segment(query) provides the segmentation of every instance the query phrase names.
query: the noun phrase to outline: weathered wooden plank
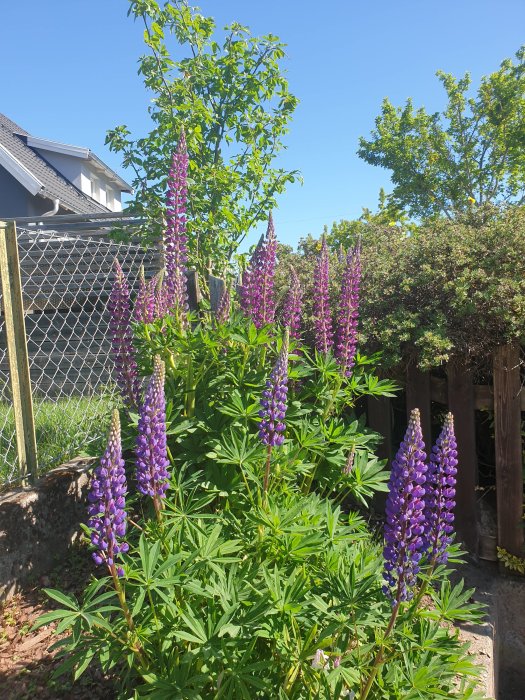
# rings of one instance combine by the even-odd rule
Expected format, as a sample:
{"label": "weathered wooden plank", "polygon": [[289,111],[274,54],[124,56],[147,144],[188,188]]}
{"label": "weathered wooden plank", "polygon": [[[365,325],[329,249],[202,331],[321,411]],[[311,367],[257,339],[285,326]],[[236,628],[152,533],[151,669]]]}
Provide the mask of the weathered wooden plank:
{"label": "weathered wooden plank", "polygon": [[409,417],[410,413],[413,408],[419,408],[421,417],[421,423],[422,431],[427,453],[429,452],[432,442],[431,415],[430,373],[421,371],[414,362],[407,367],[406,382],[406,399],[407,417]]}
{"label": "weathered wooden plank", "polygon": [[516,556],[523,556],[523,483],[520,392],[521,388],[520,373],[520,348],[516,345],[506,345],[498,348],[494,354],[493,374],[494,386],[494,410],[496,454],[496,485],[497,503],[498,545]]}
{"label": "weathered wooden plank", "polygon": [[201,302],[202,298],[199,286],[198,274],[196,270],[188,270],[186,274],[187,281],[188,303],[190,311],[197,311]]}
{"label": "weathered wooden plank", "polygon": [[226,285],[224,280],[220,278],[210,275],[208,279],[209,292],[210,296],[210,305],[212,312],[216,313],[218,309],[223,295],[226,288]]}
{"label": "weathered wooden plank", "polygon": [[388,397],[379,397],[367,396],[367,423],[369,428],[375,432],[379,433],[383,438],[376,450],[377,456],[381,459],[391,460],[392,456],[392,413],[391,402]]}
{"label": "weathered wooden plank", "polygon": [[448,403],[449,411],[453,414],[458,451],[458,457],[455,518],[456,528],[460,538],[471,552],[478,553],[479,536],[476,513],[476,488],[478,481],[478,470],[476,446],[474,389],[472,375],[463,362],[455,361],[447,364],[448,390]]}
{"label": "weathered wooden plank", "polygon": [[0,270],[4,318],[10,369],[10,378],[16,429],[17,447],[20,475],[34,481],[37,475],[37,451],[27,348],[22,295],[22,287],[20,275],[16,230],[14,223],[8,224],[0,221]]}

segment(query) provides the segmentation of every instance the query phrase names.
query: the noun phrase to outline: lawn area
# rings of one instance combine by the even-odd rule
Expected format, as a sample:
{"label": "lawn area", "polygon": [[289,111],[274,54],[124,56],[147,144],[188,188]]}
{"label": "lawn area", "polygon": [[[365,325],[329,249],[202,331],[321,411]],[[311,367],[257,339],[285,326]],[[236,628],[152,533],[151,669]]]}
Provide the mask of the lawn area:
{"label": "lawn area", "polygon": [[[39,469],[45,471],[65,461],[85,452],[88,448],[93,449],[97,442],[106,433],[109,413],[114,400],[110,393],[103,393],[90,397],[71,397],[58,399],[54,401],[35,398],[34,403],[35,424]],[[8,402],[0,402],[0,484],[15,480],[17,467],[15,425],[12,405]]]}

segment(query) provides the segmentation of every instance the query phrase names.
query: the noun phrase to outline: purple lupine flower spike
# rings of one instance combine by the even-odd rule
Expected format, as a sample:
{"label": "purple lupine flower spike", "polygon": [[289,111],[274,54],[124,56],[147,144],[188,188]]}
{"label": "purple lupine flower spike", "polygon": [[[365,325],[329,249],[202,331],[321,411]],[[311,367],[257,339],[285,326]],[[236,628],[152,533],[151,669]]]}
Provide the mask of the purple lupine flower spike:
{"label": "purple lupine flower spike", "polygon": [[301,315],[302,307],[302,300],[303,294],[299,278],[293,266],[291,269],[291,284],[285,299],[282,314],[282,324],[290,329],[290,337],[296,339],[300,338]]}
{"label": "purple lupine flower spike", "polygon": [[284,441],[284,432],[286,427],[284,422],[287,409],[288,371],[289,335],[287,330],[275,365],[266,383],[266,387],[262,394],[261,403],[261,408],[259,412],[261,419],[259,430],[259,437],[266,446],[280,446]]}
{"label": "purple lupine flower spike", "polygon": [[398,452],[392,463],[386,509],[384,560],[384,573],[385,585],[383,589],[394,605],[411,598],[419,569],[424,543],[423,539],[425,520],[424,512],[425,502],[425,474],[427,470],[420,420],[419,409],[412,409],[407,430]]}
{"label": "purple lupine flower spike", "polygon": [[357,334],[360,280],[361,276],[360,248],[357,246],[352,250],[348,252],[346,258],[346,267],[343,273],[336,351],[336,357],[345,376],[350,376],[354,365],[357,346]]}
{"label": "purple lupine flower spike", "polygon": [[156,356],[154,362],[154,370],[146,390],[144,401],[140,409],[138,425],[138,434],[136,444],[136,471],[139,491],[153,498],[156,510],[159,514],[161,501],[169,485],[170,476],[168,471],[169,463],[167,455],[166,419],[164,384],[165,378],[165,367],[160,357]]}
{"label": "purple lupine flower spike", "polygon": [[172,165],[168,179],[167,208],[166,214],[167,224],[164,240],[167,300],[169,308],[174,310],[184,327],[187,323],[188,298],[186,273],[187,253],[187,236],[186,232],[187,216],[187,187],[188,157],[184,130],[182,130],[177,150],[172,157]]}
{"label": "purple lupine flower spike", "polygon": [[266,235],[259,242],[249,262],[247,270],[243,274],[241,292],[241,305],[246,316],[250,317],[258,329],[266,325],[274,322],[275,316],[275,306],[274,284],[277,244],[272,214],[270,212]]}
{"label": "purple lupine flower spike", "polygon": [[457,444],[454,431],[454,423],[452,414],[448,412],[441,432],[436,443],[432,449],[425,487],[425,545],[430,561],[440,563],[446,563],[448,555],[447,548],[452,539],[454,517],[456,476],[457,472]]}
{"label": "purple lupine flower spike", "polygon": [[152,323],[155,317],[154,292],[154,286],[151,285],[151,282],[146,282],[144,272],[144,267],[141,265],[139,277],[139,287],[133,311],[133,316],[135,320],[144,323]]}
{"label": "purple lupine flower spike", "polygon": [[315,346],[318,351],[323,353],[327,353],[333,345],[333,335],[331,313],[329,301],[329,258],[328,249],[325,236],[323,234],[321,252],[316,265],[314,273],[314,312],[315,334]]}
{"label": "purple lupine flower spike", "polygon": [[116,382],[121,392],[125,404],[128,408],[133,409],[138,407],[140,395],[140,384],[137,369],[131,324],[131,314],[130,291],[122,269],[116,258],[114,264],[115,279],[112,288],[108,304],[110,316],[109,327],[111,337],[112,351],[116,377]]}
{"label": "purple lupine flower spike", "polygon": [[224,324],[228,321],[230,317],[231,301],[230,291],[228,287],[225,287],[221,296],[217,310],[216,315],[217,322],[220,324]]}
{"label": "purple lupine flower spike", "polygon": [[119,414],[115,409],[112,416],[107,446],[98,466],[94,472],[88,496],[89,505],[88,510],[89,519],[88,526],[91,530],[91,542],[96,549],[92,556],[97,565],[106,564],[113,575],[121,576],[125,573],[122,568],[116,564],[117,555],[128,551],[128,545],[123,539],[126,533],[127,526],[125,506],[125,499],[127,488],[121,442]]}
{"label": "purple lupine flower spike", "polygon": [[240,297],[241,307],[244,315],[253,320],[257,310],[260,306],[259,291],[259,287],[257,278],[259,266],[259,262],[264,250],[264,236],[261,236],[249,261],[247,266],[242,275],[240,290]]}

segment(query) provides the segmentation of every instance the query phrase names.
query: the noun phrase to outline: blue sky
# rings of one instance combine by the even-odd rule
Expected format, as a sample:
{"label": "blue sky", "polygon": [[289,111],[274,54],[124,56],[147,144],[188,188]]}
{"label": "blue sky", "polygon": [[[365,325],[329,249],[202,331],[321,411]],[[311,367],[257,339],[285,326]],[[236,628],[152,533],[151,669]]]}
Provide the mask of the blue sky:
{"label": "blue sky", "polygon": [[[497,69],[502,59],[513,55],[525,38],[525,3],[521,0],[375,0],[324,0],[201,0],[201,11],[215,17],[219,26],[235,20],[250,27],[254,35],[273,33],[288,45],[286,67],[291,90],[301,99],[287,141],[287,148],[278,165],[303,172],[304,186],[292,185],[281,198],[274,218],[280,240],[292,244],[309,232],[316,234],[335,220],[359,217],[362,207],[375,208],[380,186],[390,189],[389,172],[369,166],[356,156],[359,135],[368,135],[385,96],[400,105],[411,95],[416,106],[423,105],[432,112],[443,107],[443,90],[434,75],[438,68],[458,75],[470,70],[475,86],[481,76]],[[126,16],[128,0],[54,0],[48,1],[1,2],[2,56],[0,71],[0,110],[34,135],[89,147],[124,177],[132,177],[121,168],[119,156],[110,153],[104,143],[106,129],[125,122],[136,136],[148,133],[147,105],[150,98],[137,75],[137,58],[143,51],[141,27]]]}

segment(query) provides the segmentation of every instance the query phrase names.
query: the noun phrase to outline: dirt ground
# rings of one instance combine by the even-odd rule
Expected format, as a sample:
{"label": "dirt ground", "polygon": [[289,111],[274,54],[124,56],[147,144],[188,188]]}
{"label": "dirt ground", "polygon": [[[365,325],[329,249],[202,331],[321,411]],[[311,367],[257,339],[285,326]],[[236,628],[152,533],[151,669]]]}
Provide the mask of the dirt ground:
{"label": "dirt ground", "polygon": [[34,632],[29,630],[40,615],[56,607],[41,590],[46,587],[57,588],[67,593],[80,594],[93,569],[86,552],[73,549],[68,559],[48,576],[43,577],[37,582],[12,598],[6,604],[0,604],[0,699],[5,700],[55,700],[61,698],[75,700],[108,700],[116,697],[112,679],[105,678],[99,670],[89,668],[74,686],[69,674],[53,680],[52,675],[59,663],[47,649],[59,638],[53,634],[56,624],[50,624]]}

